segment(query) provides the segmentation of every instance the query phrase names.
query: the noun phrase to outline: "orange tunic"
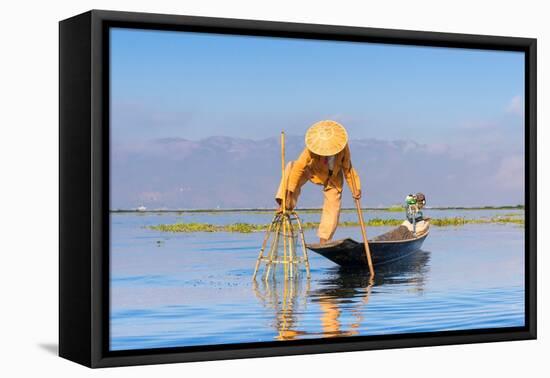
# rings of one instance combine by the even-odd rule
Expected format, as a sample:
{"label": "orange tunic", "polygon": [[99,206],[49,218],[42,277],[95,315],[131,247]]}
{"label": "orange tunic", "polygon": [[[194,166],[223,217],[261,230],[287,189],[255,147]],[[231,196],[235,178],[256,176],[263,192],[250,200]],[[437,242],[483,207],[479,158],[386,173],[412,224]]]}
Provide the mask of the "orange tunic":
{"label": "orange tunic", "polygon": [[303,150],[299,157],[294,163],[291,171],[289,177],[287,190],[293,192],[295,191],[300,179],[307,169],[310,173],[310,181],[316,184],[322,185],[329,188],[334,188],[341,192],[343,188],[343,177],[345,177],[350,188],[353,188],[352,181],[352,175],[354,175],[356,188],[359,190],[361,189],[360,179],[355,169],[352,167],[349,147],[347,144],[344,149],[336,155],[333,168],[332,175],[329,176],[329,169],[326,157],[320,156],[313,153],[307,148]]}

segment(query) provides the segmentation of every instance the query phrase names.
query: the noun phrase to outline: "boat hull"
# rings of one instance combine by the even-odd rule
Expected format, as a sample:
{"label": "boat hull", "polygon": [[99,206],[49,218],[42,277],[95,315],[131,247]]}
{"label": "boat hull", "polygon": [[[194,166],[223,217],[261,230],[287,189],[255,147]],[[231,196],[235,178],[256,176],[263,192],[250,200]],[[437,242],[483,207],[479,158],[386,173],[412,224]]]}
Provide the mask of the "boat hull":
{"label": "boat hull", "polygon": [[[323,245],[315,244],[308,244],[307,248],[343,267],[350,268],[362,268],[368,266],[364,244],[349,238],[328,243]],[[405,240],[391,241],[369,241],[369,245],[374,267],[381,266],[407,257],[421,249],[422,245],[429,233],[427,233],[417,238]]]}

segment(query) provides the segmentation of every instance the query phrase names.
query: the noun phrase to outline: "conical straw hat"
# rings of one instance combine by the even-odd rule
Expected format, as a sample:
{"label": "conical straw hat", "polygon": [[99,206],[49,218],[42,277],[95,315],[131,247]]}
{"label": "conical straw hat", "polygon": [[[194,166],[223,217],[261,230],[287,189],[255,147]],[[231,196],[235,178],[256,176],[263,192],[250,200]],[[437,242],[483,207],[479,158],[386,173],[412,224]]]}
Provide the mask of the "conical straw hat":
{"label": "conical straw hat", "polygon": [[345,148],[348,140],[347,132],[343,126],[337,122],[330,120],[323,120],[312,125],[306,132],[305,141],[307,148],[314,153],[321,156],[329,156],[337,154]]}

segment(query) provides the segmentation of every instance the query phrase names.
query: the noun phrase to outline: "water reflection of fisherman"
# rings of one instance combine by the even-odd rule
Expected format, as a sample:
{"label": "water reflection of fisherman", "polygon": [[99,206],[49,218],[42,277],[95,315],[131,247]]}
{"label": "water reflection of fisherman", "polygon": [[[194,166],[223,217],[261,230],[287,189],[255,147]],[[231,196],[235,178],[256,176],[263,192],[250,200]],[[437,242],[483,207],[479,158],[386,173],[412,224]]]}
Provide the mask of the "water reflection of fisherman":
{"label": "water reflection of fisherman", "polygon": [[[359,330],[364,318],[364,311],[361,311],[363,306],[367,306],[373,283],[371,279],[361,295],[363,300],[350,310],[356,320],[349,326],[349,330],[342,330],[342,322],[340,318],[342,312],[341,308],[342,294],[340,290],[336,291],[336,293],[329,293],[319,296],[318,300],[322,314],[321,319],[321,324],[323,336],[328,337],[353,336],[359,334]],[[352,289],[352,296],[356,295],[357,291]],[[348,294],[349,297],[349,290],[347,290]]]}
{"label": "water reflection of fisherman", "polygon": [[297,160],[288,162],[276,195],[276,200],[280,208],[284,194],[284,181],[286,181],[286,207],[291,210],[296,206],[302,186],[308,181],[323,186],[324,201],[318,233],[321,245],[331,240],[338,225],[340,212],[344,177],[352,190],[352,196],[357,199],[361,198],[361,189],[359,176],[352,166],[347,133],[344,127],[336,121],[326,120],[315,124],[307,130],[305,138],[306,147],[302,152]]}

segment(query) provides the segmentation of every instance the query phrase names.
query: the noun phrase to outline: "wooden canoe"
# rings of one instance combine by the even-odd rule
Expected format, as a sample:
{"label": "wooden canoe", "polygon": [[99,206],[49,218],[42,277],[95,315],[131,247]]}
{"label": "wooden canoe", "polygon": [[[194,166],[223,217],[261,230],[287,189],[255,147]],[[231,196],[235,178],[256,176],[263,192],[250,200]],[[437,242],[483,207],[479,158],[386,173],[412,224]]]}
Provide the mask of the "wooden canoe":
{"label": "wooden canoe", "polygon": [[[307,248],[343,267],[350,268],[364,268],[368,266],[367,260],[363,243],[348,238],[330,242],[322,245],[316,244],[308,244]],[[429,233],[428,231],[419,237],[401,240],[376,240],[376,238],[369,242],[370,249],[374,267],[380,266],[402,259],[420,250],[424,241]]]}

